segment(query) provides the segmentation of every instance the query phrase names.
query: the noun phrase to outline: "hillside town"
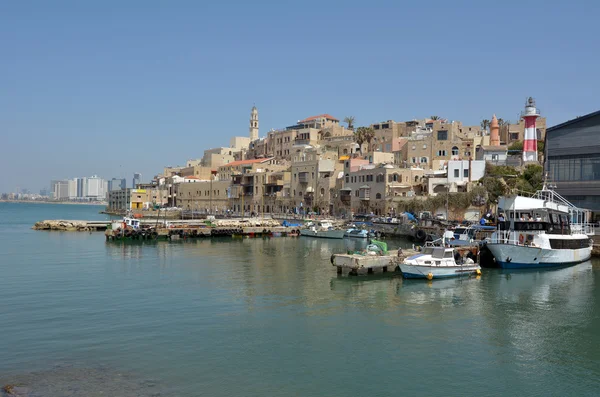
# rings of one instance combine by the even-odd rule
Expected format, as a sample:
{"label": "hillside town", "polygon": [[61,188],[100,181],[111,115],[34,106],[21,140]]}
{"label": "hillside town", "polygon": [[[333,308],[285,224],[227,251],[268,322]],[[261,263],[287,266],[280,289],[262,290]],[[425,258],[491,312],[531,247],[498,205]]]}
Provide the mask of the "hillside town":
{"label": "hillside town", "polygon": [[[538,146],[543,146],[546,135],[546,119],[541,117],[533,99],[528,98],[522,116],[533,115],[533,125],[526,125],[526,116],[514,124],[493,115],[479,125],[465,125],[461,122],[436,116],[417,120],[403,121],[388,120],[362,127],[354,126],[355,117],[338,118],[329,114],[309,116],[283,129],[272,129],[261,137],[259,131],[259,110],[255,105],[250,111],[248,136],[236,136],[231,138],[228,146],[206,149],[201,158],[187,160],[185,165],[167,166],[149,183],[140,183],[132,188],[112,189],[108,194],[108,210],[117,212],[176,208],[196,214],[210,214],[220,216],[258,215],[269,216],[289,214],[349,217],[361,214],[392,215],[398,211],[428,209],[433,215],[445,219],[478,219],[496,197],[512,187],[510,177],[496,196],[483,179],[492,175],[492,185],[500,180],[492,173],[511,168],[521,173],[529,166],[538,174],[528,188],[535,188],[542,183],[543,152]],[[526,138],[526,130],[535,136]]]}

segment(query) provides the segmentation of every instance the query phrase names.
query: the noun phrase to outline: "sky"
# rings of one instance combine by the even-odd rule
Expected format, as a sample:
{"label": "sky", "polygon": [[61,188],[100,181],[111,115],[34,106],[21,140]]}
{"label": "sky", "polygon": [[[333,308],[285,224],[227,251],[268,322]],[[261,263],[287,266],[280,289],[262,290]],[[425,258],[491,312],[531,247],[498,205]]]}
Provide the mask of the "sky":
{"label": "sky", "polygon": [[0,185],[0,192],[10,192],[21,186],[35,191],[49,186],[50,180],[96,175],[106,178],[125,177],[130,185],[133,172],[141,172],[145,182],[168,165],[177,165],[202,156],[204,149],[228,145],[231,136],[247,136],[251,106],[255,103],[259,111],[261,137],[272,128],[283,128],[311,115],[327,113],[340,119],[353,115],[358,126],[386,120],[402,121],[436,115],[472,126],[493,115],[515,121],[528,96],[533,96],[550,126],[600,109],[600,35],[597,28],[600,2],[596,1],[383,1],[183,1],[30,1],[0,1]]}

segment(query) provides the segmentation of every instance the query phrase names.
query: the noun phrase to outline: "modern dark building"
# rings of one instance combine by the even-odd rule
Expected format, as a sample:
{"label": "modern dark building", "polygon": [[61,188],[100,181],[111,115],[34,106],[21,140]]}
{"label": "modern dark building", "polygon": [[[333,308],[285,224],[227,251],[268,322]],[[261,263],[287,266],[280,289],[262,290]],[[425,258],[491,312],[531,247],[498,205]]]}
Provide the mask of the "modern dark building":
{"label": "modern dark building", "polygon": [[141,183],[142,174],[140,173],[134,173],[133,175],[132,188],[136,189],[137,185]]}
{"label": "modern dark building", "polygon": [[545,169],[548,173],[548,177],[551,184],[556,185],[557,192],[578,207],[592,210],[596,221],[600,220],[600,110],[560,124],[547,129],[545,144]]}

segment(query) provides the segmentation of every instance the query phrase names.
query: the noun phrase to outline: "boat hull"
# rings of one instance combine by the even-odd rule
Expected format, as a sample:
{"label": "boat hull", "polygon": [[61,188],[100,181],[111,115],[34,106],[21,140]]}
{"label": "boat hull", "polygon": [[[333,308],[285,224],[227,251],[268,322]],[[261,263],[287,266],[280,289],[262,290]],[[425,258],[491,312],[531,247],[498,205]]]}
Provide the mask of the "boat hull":
{"label": "boat hull", "polygon": [[299,232],[301,236],[321,238],[336,239],[344,239],[345,230],[331,230],[319,231],[315,231],[308,229],[303,229]]}
{"label": "boat hull", "polygon": [[592,247],[576,249],[549,249],[508,244],[488,243],[487,246],[493,255],[499,267],[506,269],[520,269],[533,268],[556,267],[575,264],[587,261],[591,258]]}
{"label": "boat hull", "polygon": [[476,264],[469,264],[453,266],[423,266],[403,263],[399,265],[404,278],[412,278],[427,279],[430,272],[433,279],[457,277],[467,276],[475,274],[480,270],[480,266]]}

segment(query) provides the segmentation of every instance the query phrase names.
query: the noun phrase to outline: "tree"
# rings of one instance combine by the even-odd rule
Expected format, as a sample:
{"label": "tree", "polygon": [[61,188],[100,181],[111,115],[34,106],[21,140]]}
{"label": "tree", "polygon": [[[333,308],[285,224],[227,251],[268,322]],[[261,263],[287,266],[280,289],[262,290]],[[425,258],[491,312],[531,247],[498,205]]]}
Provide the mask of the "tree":
{"label": "tree", "polygon": [[439,116],[435,115],[431,116],[430,115],[430,119],[434,121],[437,120],[441,119],[440,118]]}
{"label": "tree", "polygon": [[[367,142],[368,146],[368,151],[371,151],[371,143],[375,136],[375,132],[373,128],[369,127],[360,127],[356,130],[360,135],[362,138],[362,142]],[[357,142],[358,144],[358,139]],[[359,145],[361,144],[360,142]]]}
{"label": "tree", "polygon": [[362,145],[365,141],[365,138],[363,132],[363,127],[360,127],[354,131],[354,138],[355,142],[359,145],[359,149],[362,155]]}
{"label": "tree", "polygon": [[523,142],[521,141],[515,141],[517,142],[513,142],[508,148],[509,151],[522,151],[523,149]]}
{"label": "tree", "polygon": [[490,125],[490,120],[486,119],[485,119],[481,121],[481,126],[484,131],[488,131],[487,130]]}
{"label": "tree", "polygon": [[353,129],[354,127],[355,117],[353,116],[346,116],[343,121],[346,123],[347,123],[348,129]]}

